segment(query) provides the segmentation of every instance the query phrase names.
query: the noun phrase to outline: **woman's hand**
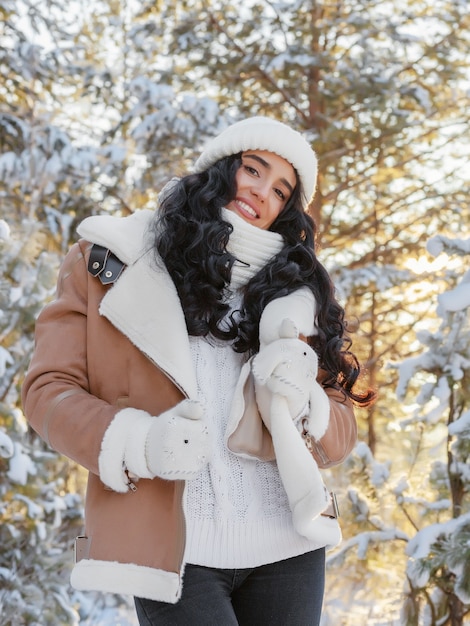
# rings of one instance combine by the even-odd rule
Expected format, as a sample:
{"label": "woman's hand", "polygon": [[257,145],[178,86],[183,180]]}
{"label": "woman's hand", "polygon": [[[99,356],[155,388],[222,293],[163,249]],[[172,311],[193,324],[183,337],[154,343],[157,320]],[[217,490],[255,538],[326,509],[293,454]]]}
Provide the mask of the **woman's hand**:
{"label": "woman's hand", "polygon": [[209,431],[203,419],[203,413],[201,405],[195,401],[183,400],[178,405],[154,418],[146,440],[145,453],[149,470],[155,476],[171,480],[188,480],[194,478],[197,474],[206,464],[209,458]]}
{"label": "woman's hand", "polygon": [[316,378],[318,370],[318,358],[313,349],[304,341],[294,338],[284,338],[276,340],[260,349],[259,353],[253,358],[252,368],[255,384],[255,390],[257,402],[264,421],[269,429],[269,417],[271,401],[273,394],[277,394],[286,398],[291,418],[295,420],[299,419],[308,413],[311,391],[316,382]]}
{"label": "woman's hand", "polygon": [[203,416],[202,408],[198,402],[186,399],[157,416],[153,416],[145,411],[134,408],[124,408],[117,413],[108,428],[103,439],[99,461],[100,478],[107,486],[116,491],[127,492],[135,479],[143,478],[150,479],[158,477],[170,480],[191,480],[208,463],[210,451],[210,441],[209,432]]}

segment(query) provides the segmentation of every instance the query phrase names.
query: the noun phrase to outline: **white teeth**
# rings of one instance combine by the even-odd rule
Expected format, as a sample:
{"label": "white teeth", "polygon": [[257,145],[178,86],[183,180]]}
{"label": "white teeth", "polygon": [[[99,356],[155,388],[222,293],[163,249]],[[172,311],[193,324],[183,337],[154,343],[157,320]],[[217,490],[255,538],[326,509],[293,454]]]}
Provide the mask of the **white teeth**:
{"label": "white teeth", "polygon": [[238,205],[245,211],[254,217],[258,217],[257,213],[247,204],[241,201],[238,201]]}

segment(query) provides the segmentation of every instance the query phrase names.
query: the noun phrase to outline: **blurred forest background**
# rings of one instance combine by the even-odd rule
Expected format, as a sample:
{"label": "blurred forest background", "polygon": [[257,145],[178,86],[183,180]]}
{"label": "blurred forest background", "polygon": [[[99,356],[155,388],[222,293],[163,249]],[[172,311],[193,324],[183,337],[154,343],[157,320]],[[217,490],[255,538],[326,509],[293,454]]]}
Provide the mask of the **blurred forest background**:
{"label": "blurred forest background", "polygon": [[225,0],[0,0],[0,626],[134,623],[128,598],[76,593],[68,586],[73,537],[81,531],[84,479],[81,469],[49,450],[26,425],[20,402],[21,383],[32,351],[34,323],[39,310],[53,297],[58,266],[76,236],[75,226],[89,214],[108,213],[123,215],[154,206],[159,190],[168,179],[189,169],[206,141],[231,122],[255,113],[274,117],[300,129],[319,155],[319,190],[310,211],[320,225],[319,256],[332,275],[354,331],[354,349],[366,365],[365,384],[376,387],[380,396],[373,409],[358,412],[360,434],[357,448],[345,464],[327,473],[328,485],[339,493],[344,542],[330,554],[323,626],[402,625],[458,626],[470,622],[470,14],[468,0],[245,0],[235,3]]}

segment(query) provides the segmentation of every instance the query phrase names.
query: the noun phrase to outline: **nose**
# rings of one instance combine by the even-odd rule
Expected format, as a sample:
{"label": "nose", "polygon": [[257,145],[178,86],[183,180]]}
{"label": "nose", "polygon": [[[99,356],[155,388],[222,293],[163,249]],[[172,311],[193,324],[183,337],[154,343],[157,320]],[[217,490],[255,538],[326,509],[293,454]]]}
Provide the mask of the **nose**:
{"label": "nose", "polygon": [[257,181],[253,183],[251,189],[251,193],[257,198],[263,202],[267,199],[268,193],[269,185],[261,181]]}

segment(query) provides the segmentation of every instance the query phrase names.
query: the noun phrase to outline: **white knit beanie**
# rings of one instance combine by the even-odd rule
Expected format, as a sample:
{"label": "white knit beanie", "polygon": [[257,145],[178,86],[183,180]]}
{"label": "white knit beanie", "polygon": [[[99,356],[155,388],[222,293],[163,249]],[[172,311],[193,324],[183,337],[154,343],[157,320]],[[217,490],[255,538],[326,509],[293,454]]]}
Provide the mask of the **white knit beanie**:
{"label": "white knit beanie", "polygon": [[317,158],[311,147],[301,134],[283,123],[267,117],[256,116],[236,123],[227,128],[207,144],[194,166],[195,172],[201,172],[224,157],[249,150],[264,150],[272,152],[286,159],[296,170],[301,182],[302,199],[305,209],[315,193],[317,174]]}

